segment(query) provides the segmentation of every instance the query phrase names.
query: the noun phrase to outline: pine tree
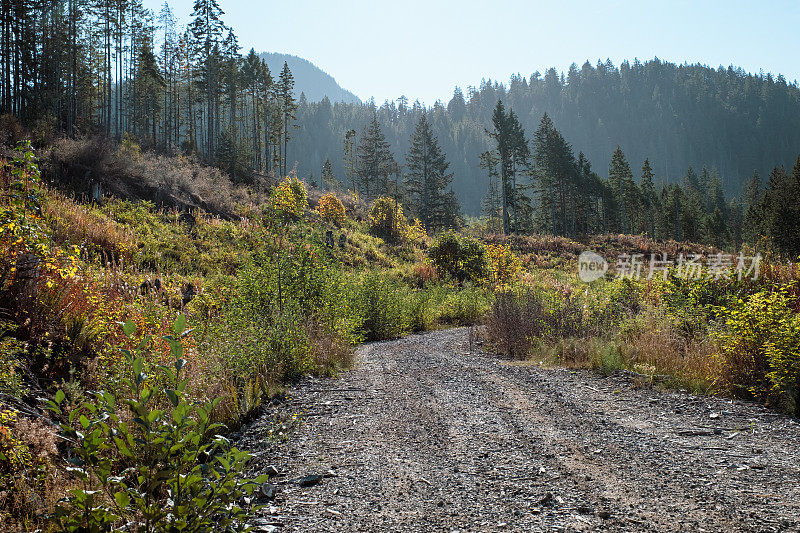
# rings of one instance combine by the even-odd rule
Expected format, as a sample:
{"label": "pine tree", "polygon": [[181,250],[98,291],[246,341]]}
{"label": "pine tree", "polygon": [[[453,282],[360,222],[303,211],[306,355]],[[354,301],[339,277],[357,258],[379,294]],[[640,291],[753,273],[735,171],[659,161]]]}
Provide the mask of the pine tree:
{"label": "pine tree", "polygon": [[358,180],[357,159],[356,152],[357,134],[355,130],[351,129],[345,133],[345,137],[343,143],[343,163],[346,177],[353,191],[358,192]]}
{"label": "pine tree", "polygon": [[133,121],[137,124],[137,130],[145,134],[150,134],[152,144],[156,144],[156,129],[162,109],[161,93],[165,87],[165,82],[158,67],[156,59],[150,44],[142,48],[139,54],[138,68],[134,80],[136,105],[139,112]]}
{"label": "pine tree", "polygon": [[452,98],[448,104],[447,111],[452,121],[457,122],[462,120],[466,112],[466,104],[462,90],[458,87],[456,87]]}
{"label": "pine tree", "polygon": [[329,190],[334,190],[338,189],[339,184],[333,170],[333,167],[329,159],[326,159],[321,171],[321,176],[322,184]]}
{"label": "pine tree", "polygon": [[371,121],[366,127],[358,143],[356,151],[356,172],[357,190],[369,197],[389,193],[389,177],[397,171],[398,167],[385,136],[382,131],[378,122],[377,113],[373,113]]}
{"label": "pine tree", "polygon": [[516,233],[520,230],[519,202],[529,201],[527,197],[521,196],[517,184],[517,176],[520,169],[527,167],[530,155],[525,133],[515,113],[511,110],[507,113],[501,100],[498,100],[493,112],[492,119],[494,130],[487,132],[495,142],[495,151],[499,172],[502,203],[503,229],[506,234]]}
{"label": "pine tree", "polygon": [[538,179],[539,192],[541,200],[538,219],[549,219],[552,234],[568,235],[574,232],[576,224],[576,206],[583,201],[577,197],[583,194],[579,187],[579,170],[571,146],[554,126],[549,116],[545,114],[534,136],[534,161],[536,166],[533,173]]}
{"label": "pine tree", "polygon": [[727,227],[728,243],[733,250],[741,250],[744,212],[741,201],[735,198],[730,201],[727,209],[728,213]]}
{"label": "pine tree", "polygon": [[176,142],[173,135],[180,132],[175,118],[176,113],[175,106],[177,93],[175,63],[178,58],[178,41],[175,28],[176,20],[173,12],[167,1],[165,0],[159,12],[158,20],[163,30],[163,39],[160,56],[161,64],[161,73],[165,86],[163,101],[164,117],[161,128],[162,138],[161,145],[163,150],[169,150]]}
{"label": "pine tree", "polygon": [[258,84],[259,98],[263,112],[263,117],[262,121],[263,127],[263,167],[268,174],[271,169],[271,146],[272,141],[275,137],[275,132],[273,132],[273,108],[277,107],[272,100],[274,81],[271,72],[266,63],[262,58]]}
{"label": "pine tree", "polygon": [[284,62],[283,68],[279,76],[279,80],[277,84],[278,96],[281,107],[281,112],[283,132],[283,165],[282,175],[287,174],[288,154],[288,142],[290,138],[290,126],[296,118],[295,113],[298,107],[294,97],[294,78],[288,66],[288,62]]}
{"label": "pine tree", "polygon": [[706,203],[705,193],[702,187],[700,178],[691,166],[689,166],[683,180],[683,228],[684,238],[689,241],[696,242],[701,238],[701,227],[704,216]]}
{"label": "pine tree", "polygon": [[486,219],[487,230],[492,233],[500,233],[502,230],[502,208],[499,188],[497,184],[497,176],[490,177],[488,190],[481,203],[481,213]]}
{"label": "pine tree", "polygon": [[744,242],[754,244],[764,232],[764,195],[759,174],[756,170],[745,186],[744,199],[744,207],[745,211],[744,216],[742,232],[742,238]]}
{"label": "pine tree", "polygon": [[653,180],[654,176],[649,159],[645,159],[642,168],[642,172],[639,186],[641,193],[643,212],[641,227],[651,238],[656,239],[656,212],[658,200]]}
{"label": "pine tree", "polygon": [[636,212],[635,197],[635,187],[631,170],[626,158],[621,148],[618,145],[612,156],[609,168],[609,180],[618,211],[612,221],[615,226],[612,230],[627,233],[632,232],[631,215]]}
{"label": "pine tree", "polygon": [[227,97],[229,109],[228,128],[230,133],[238,144],[238,105],[239,95],[243,80],[241,69],[242,58],[239,52],[240,48],[238,40],[232,29],[229,29],[228,34],[222,45],[222,60],[221,64],[222,84],[225,96]]}
{"label": "pine tree", "polygon": [[258,56],[252,47],[242,62],[241,73],[241,82],[246,89],[250,98],[250,113],[252,132],[252,149],[254,159],[252,163],[254,169],[261,170],[262,162],[261,155],[262,147],[261,124],[261,103],[260,90],[261,78],[263,74],[261,60]]}
{"label": "pine tree", "polygon": [[192,20],[188,28],[194,40],[197,60],[201,66],[202,84],[205,89],[206,113],[206,126],[205,153],[208,158],[214,155],[217,118],[215,114],[219,88],[219,44],[226,27],[221,18],[224,13],[218,4],[217,0],[195,0],[191,16]]}
{"label": "pine tree", "polygon": [[765,194],[764,209],[766,231],[778,251],[795,261],[800,250],[800,220],[798,220],[795,205],[798,192],[792,179],[783,166],[774,168],[770,174]]}
{"label": "pine tree", "polygon": [[556,212],[556,189],[555,182],[551,168],[555,166],[555,161],[551,150],[553,133],[555,129],[554,125],[548,114],[544,113],[540,122],[539,126],[534,134],[533,143],[534,147],[533,156],[535,167],[534,172],[539,188],[538,192],[539,198],[539,210],[537,214],[538,226],[544,230],[549,230],[551,234],[556,235],[556,223],[557,219]]}
{"label": "pine tree", "polygon": [[449,164],[432,131],[425,112],[423,112],[411,137],[410,149],[406,159],[406,167],[408,171],[405,176],[404,183],[411,212],[419,218],[426,230],[436,231],[453,225],[455,213],[448,213],[446,189],[452,181],[453,174],[448,172]]}

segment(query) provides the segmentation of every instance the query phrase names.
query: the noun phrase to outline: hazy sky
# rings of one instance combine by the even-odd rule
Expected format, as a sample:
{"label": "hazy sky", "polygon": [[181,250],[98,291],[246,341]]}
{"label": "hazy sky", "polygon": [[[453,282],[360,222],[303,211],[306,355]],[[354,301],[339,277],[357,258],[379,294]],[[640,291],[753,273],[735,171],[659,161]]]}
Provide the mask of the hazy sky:
{"label": "hazy sky", "polygon": [[[714,0],[608,1],[566,0],[549,2],[532,0],[446,1],[432,0],[382,1],[378,0],[330,1],[292,0],[280,2],[261,2],[220,0],[227,24],[233,26],[244,49],[290,53],[308,59],[336,78],[340,85],[365,100],[373,95],[377,103],[403,95],[430,105],[437,99],[448,100],[455,86],[477,86],[484,77],[506,82],[512,73],[527,75],[551,66],[564,71],[573,63],[610,58],[617,65],[624,59],[651,59],[655,56],[674,62],[700,62],[714,67],[733,64],[752,72],[782,73],[790,82],[800,78],[800,0]],[[170,0],[170,4],[181,22],[186,23],[194,0]],[[157,12],[164,0],[144,0],[145,5]]]}

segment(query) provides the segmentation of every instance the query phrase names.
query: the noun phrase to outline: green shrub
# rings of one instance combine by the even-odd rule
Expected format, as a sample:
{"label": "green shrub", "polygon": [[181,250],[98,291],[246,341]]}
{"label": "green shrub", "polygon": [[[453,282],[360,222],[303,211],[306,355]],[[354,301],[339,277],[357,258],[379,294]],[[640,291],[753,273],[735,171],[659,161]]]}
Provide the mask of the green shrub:
{"label": "green shrub", "polygon": [[479,287],[470,287],[468,286],[461,289],[448,292],[440,305],[440,316],[439,321],[443,323],[462,325],[470,325],[478,323],[485,315],[492,305],[492,294],[485,290]]}
{"label": "green shrub", "polygon": [[402,206],[397,200],[387,196],[376,198],[372,205],[368,217],[370,232],[374,235],[379,237],[390,243],[398,243],[402,241],[408,225]]}
{"label": "green shrub", "polygon": [[796,303],[789,293],[789,287],[783,287],[772,292],[760,291],[726,309],[725,314],[726,321],[725,328],[718,335],[724,371],[724,377],[731,389],[748,392],[757,398],[778,400],[788,412],[795,412],[800,395],[800,317],[793,308]]}
{"label": "green shrub", "polygon": [[689,335],[706,331],[709,325],[718,319],[721,309],[735,300],[737,282],[732,280],[703,278],[699,279],[682,278],[671,272],[660,288],[663,305],[669,314],[678,319],[681,329]]}
{"label": "green shrub", "polygon": [[609,374],[625,367],[621,350],[615,343],[607,343],[596,347],[590,353],[589,357],[591,367],[599,370],[604,373]]}
{"label": "green shrub", "polygon": [[453,232],[447,232],[440,236],[428,252],[429,256],[440,275],[446,275],[461,283],[468,281],[478,284],[487,276],[489,271],[486,247],[481,243],[469,237],[461,238]]}
{"label": "green shrub", "polygon": [[[202,340],[201,349],[224,366],[219,370],[232,377],[240,397],[255,380],[266,390],[282,381],[304,373],[317,371],[315,348],[323,346],[312,336],[325,337],[327,346],[353,345],[357,340],[361,319],[343,280],[341,267],[325,248],[317,246],[302,229],[256,255],[239,272],[231,294],[222,308],[223,320],[215,320]],[[331,372],[336,361],[328,360],[324,372]],[[244,412],[253,407],[247,402],[239,403]]]}
{"label": "green shrub", "polygon": [[[210,416],[219,400],[206,403],[193,402],[181,373],[186,363],[180,338],[185,334],[185,319],[180,315],[173,327],[173,335],[162,337],[169,345],[174,358],[173,365],[157,369],[170,384],[170,388],[150,388],[151,377],[144,373],[145,360],[140,352],[150,339],[144,339],[136,350],[123,350],[131,375],[123,381],[128,397],[118,398],[106,391],[93,392],[94,399],[77,406],[67,405],[65,392],[59,390],[48,406],[57,416],[67,420],[60,425],[63,437],[71,444],[70,471],[81,481],[81,488],[71,490],[56,508],[55,515],[60,531],[100,532],[125,527],[142,532],[179,531],[241,531],[246,529],[247,510],[241,507],[243,498],[252,494],[257,485],[267,479],[248,480],[241,477],[250,454],[235,449],[226,438],[216,434],[222,425],[211,423]],[[123,330],[130,337],[134,332],[133,322],[127,322]]]}
{"label": "green shrub", "polygon": [[437,326],[439,318],[439,313],[441,304],[440,287],[430,287],[430,288],[413,292],[408,306],[409,320],[409,326],[410,330],[416,332],[432,330]]}
{"label": "green shrub", "polygon": [[364,337],[368,340],[381,340],[398,338],[411,329],[411,309],[413,300],[408,296],[410,289],[399,282],[389,279],[377,273],[368,273],[361,280],[356,289],[356,304],[362,319],[362,329]]}

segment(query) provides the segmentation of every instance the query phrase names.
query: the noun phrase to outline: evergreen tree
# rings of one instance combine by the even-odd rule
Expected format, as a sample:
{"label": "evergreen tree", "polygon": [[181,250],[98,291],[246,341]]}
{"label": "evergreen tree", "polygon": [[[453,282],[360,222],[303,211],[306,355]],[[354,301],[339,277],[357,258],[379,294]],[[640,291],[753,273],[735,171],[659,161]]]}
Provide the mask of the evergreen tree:
{"label": "evergreen tree", "polygon": [[796,204],[798,191],[792,179],[783,166],[775,168],[770,174],[765,194],[764,210],[766,231],[779,252],[795,261],[800,251],[800,221],[797,217],[797,209]]}
{"label": "evergreen tree", "polygon": [[689,166],[683,180],[683,212],[682,216],[683,222],[683,237],[688,241],[697,242],[701,236],[701,227],[704,217],[706,202],[704,190],[701,184],[700,178],[691,166]]}
{"label": "evergreen tree", "polygon": [[165,82],[158,67],[156,59],[152,49],[149,45],[144,45],[139,53],[138,67],[135,79],[134,90],[136,105],[140,112],[134,118],[134,123],[138,132],[151,135],[151,144],[156,144],[156,129],[162,109],[162,103],[161,94],[165,87]]}
{"label": "evergreen tree", "polygon": [[732,250],[737,251],[741,249],[743,238],[743,225],[744,213],[742,204],[738,199],[734,198],[731,201],[728,207],[727,234],[728,238],[727,244],[728,243]]}
{"label": "evergreen tree", "polygon": [[609,168],[609,181],[614,197],[615,211],[611,218],[612,230],[624,233],[632,232],[631,215],[636,212],[635,197],[635,187],[631,170],[626,158],[621,148],[618,145],[612,156]]}
{"label": "evergreen tree", "polygon": [[356,149],[357,135],[356,130],[350,129],[345,133],[345,137],[343,143],[343,161],[345,174],[351,186],[353,191],[358,192],[358,175]]}
{"label": "evergreen tree", "polygon": [[290,138],[290,126],[296,118],[295,113],[298,107],[298,105],[294,98],[294,78],[288,66],[288,63],[284,62],[283,68],[279,76],[277,87],[281,110],[283,133],[283,165],[282,174],[287,175],[288,153],[288,142]]}
{"label": "evergreen tree", "polygon": [[253,169],[261,170],[262,162],[261,154],[262,150],[261,119],[261,79],[263,75],[263,65],[261,60],[252,47],[242,62],[241,73],[241,83],[246,90],[250,99],[250,113],[252,132]]}
{"label": "evergreen tree", "polygon": [[195,0],[192,15],[192,20],[188,28],[194,40],[194,46],[198,63],[201,65],[202,83],[205,90],[206,112],[205,118],[206,128],[205,152],[207,157],[214,155],[217,119],[216,113],[219,87],[219,44],[226,27],[221,18],[224,13],[216,0]]}
{"label": "evergreen tree", "polygon": [[487,230],[492,233],[500,233],[502,230],[502,208],[499,188],[498,188],[496,175],[489,179],[489,185],[487,193],[482,201],[482,215],[486,218]]}
{"label": "evergreen tree", "polygon": [[644,160],[639,188],[641,192],[642,206],[644,211],[641,223],[639,227],[652,238],[656,238],[656,214],[658,199],[653,181],[654,175],[648,158]]}
{"label": "evergreen tree", "polygon": [[462,120],[467,110],[462,90],[458,87],[456,87],[452,98],[448,104],[447,111],[452,121],[457,122]]}
{"label": "evergreen tree", "polygon": [[398,171],[398,167],[385,136],[382,131],[378,120],[377,113],[373,113],[371,121],[366,127],[358,143],[356,151],[356,172],[357,190],[368,197],[377,196],[388,193],[390,189],[389,184],[389,177]]}
{"label": "evergreen tree", "polygon": [[426,230],[437,231],[454,225],[456,213],[448,211],[448,194],[446,190],[452,180],[453,174],[448,172],[449,164],[432,131],[425,112],[423,112],[411,137],[409,151],[406,158],[406,167],[408,171],[405,177],[404,184],[408,198],[408,205],[413,213],[420,219]]}
{"label": "evergreen tree", "polygon": [[499,170],[503,225],[503,231],[507,234],[516,233],[520,230],[519,203],[529,199],[521,195],[517,185],[517,175],[520,169],[527,167],[530,155],[524,131],[515,113],[511,110],[507,113],[502,101],[498,100],[492,116],[494,130],[487,133],[495,142],[495,154]]}
{"label": "evergreen tree", "polygon": [[326,159],[321,171],[321,176],[322,184],[329,190],[334,190],[338,189],[339,184],[333,170],[333,167],[329,159]]}
{"label": "evergreen tree", "polygon": [[[577,231],[578,210],[586,201],[580,182],[582,169],[576,161],[571,146],[554,126],[549,116],[545,113],[534,136],[534,159],[535,167],[533,173],[538,181],[540,201],[537,218],[540,222],[548,220],[552,234],[565,235],[572,234]],[[584,166],[586,160],[582,158],[580,166]]]}
{"label": "evergreen tree", "polygon": [[222,85],[224,89],[224,93],[228,101],[229,111],[229,116],[228,121],[230,132],[236,140],[238,137],[238,102],[241,89],[243,85],[243,76],[241,70],[242,57],[239,52],[240,48],[238,40],[232,29],[229,29],[228,34],[222,46],[223,51],[221,68],[222,80]]}
{"label": "evergreen tree", "polygon": [[743,241],[752,244],[754,244],[764,232],[764,197],[760,177],[757,171],[755,171],[747,184],[744,193],[744,206],[745,210],[743,223],[742,234]]}

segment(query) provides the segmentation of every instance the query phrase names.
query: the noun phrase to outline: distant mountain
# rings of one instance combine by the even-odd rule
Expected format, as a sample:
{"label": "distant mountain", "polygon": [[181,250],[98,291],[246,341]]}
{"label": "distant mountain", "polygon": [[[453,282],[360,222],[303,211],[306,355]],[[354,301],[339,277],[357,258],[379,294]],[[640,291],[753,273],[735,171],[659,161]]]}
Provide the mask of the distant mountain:
{"label": "distant mountain", "polygon": [[350,92],[342,88],[333,77],[309,61],[300,57],[288,54],[264,52],[259,55],[265,60],[274,78],[276,80],[286,61],[294,77],[295,83],[295,93],[298,97],[303,92],[309,102],[320,102],[326,95],[332,102],[353,103],[360,103],[360,99]]}

